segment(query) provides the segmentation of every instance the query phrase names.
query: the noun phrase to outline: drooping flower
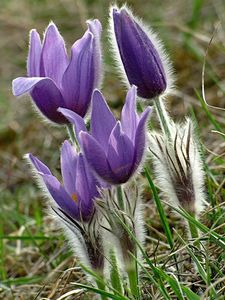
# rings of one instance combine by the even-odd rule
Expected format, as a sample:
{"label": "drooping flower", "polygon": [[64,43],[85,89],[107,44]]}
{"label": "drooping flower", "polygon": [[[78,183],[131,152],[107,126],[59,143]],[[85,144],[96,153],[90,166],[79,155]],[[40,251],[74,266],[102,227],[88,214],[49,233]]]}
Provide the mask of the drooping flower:
{"label": "drooping flower", "polygon": [[31,30],[30,35],[30,44],[27,65],[27,77],[20,77],[13,80],[13,95],[19,96],[25,93],[29,92],[40,112],[51,121],[58,123],[67,123],[67,119],[62,114],[56,111],[60,107],[64,107],[69,109],[84,117],[88,109],[90,103],[93,90],[99,86],[101,78],[101,51],[100,47],[101,25],[98,20],[87,21],[88,28],[83,37],[75,42],[71,49],[71,56],[69,60],[66,51],[64,41],[55,24],[51,22],[46,30],[43,42],[41,42],[40,37],[36,30]]}
{"label": "drooping flower", "polygon": [[199,214],[204,206],[204,176],[202,162],[199,151],[198,143],[193,131],[193,125],[190,119],[187,119],[185,123],[181,124],[175,124],[171,119],[169,130],[170,128],[170,140],[165,134],[161,135],[158,133],[151,133],[150,138],[150,142],[151,146],[150,150],[152,154],[153,162],[155,169],[155,173],[158,184],[164,193],[171,205],[177,207],[181,207],[193,215]]}
{"label": "drooping flower", "polygon": [[69,142],[65,141],[62,146],[61,155],[61,169],[63,181],[63,186],[51,172],[47,166],[42,163],[39,159],[30,154],[27,155],[27,157],[38,174],[42,179],[45,188],[58,207],[68,215],[76,220],[87,221],[91,218],[94,211],[94,199],[99,195],[98,190],[99,183],[89,169],[89,167],[82,153],[77,154]]}
{"label": "drooping flower", "polygon": [[82,149],[89,164],[98,176],[110,184],[121,184],[126,182],[132,176],[139,166],[142,160],[145,151],[146,125],[151,110],[148,106],[143,113],[139,117],[136,111],[136,87],[134,86],[128,91],[125,104],[122,110],[121,121],[116,121],[106,102],[101,93],[97,90],[93,93],[91,123],[91,131],[88,133],[83,120],[80,116],[69,110],[60,108],[59,111],[74,124],[77,137]]}
{"label": "drooping flower", "polygon": [[149,99],[159,96],[171,87],[171,75],[169,63],[162,49],[162,47],[155,34],[136,18],[128,8],[124,6],[120,9],[115,6],[112,6],[110,16],[110,34],[113,47],[118,65],[122,72],[128,80],[130,85],[137,85],[137,92],[138,96]]}

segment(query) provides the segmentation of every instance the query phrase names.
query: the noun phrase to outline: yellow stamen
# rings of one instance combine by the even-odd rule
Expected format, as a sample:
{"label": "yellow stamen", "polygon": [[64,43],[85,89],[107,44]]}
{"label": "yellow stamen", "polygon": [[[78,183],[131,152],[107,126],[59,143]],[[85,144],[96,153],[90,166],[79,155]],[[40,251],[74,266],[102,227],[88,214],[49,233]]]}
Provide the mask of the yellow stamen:
{"label": "yellow stamen", "polygon": [[74,192],[71,196],[72,200],[76,203],[78,203],[78,198],[76,194]]}

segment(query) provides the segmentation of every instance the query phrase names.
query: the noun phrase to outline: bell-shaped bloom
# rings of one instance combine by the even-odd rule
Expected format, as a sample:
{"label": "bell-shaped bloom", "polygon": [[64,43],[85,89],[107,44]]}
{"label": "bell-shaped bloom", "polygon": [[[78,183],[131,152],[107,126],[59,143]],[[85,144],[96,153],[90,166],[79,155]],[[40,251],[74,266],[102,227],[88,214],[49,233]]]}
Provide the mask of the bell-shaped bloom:
{"label": "bell-shaped bloom", "polygon": [[145,151],[146,129],[146,125],[151,108],[147,107],[143,113],[139,117],[136,111],[136,88],[134,85],[128,92],[124,106],[122,110],[121,121],[116,121],[106,102],[101,93],[97,90],[93,93],[92,104],[91,127],[90,133],[88,133],[83,120],[80,116],[66,109],[59,109],[59,111],[63,113],[75,126],[76,135],[87,160],[89,164],[98,176],[110,184],[121,184],[127,182],[137,169],[141,162]]}
{"label": "bell-shaped bloom", "polygon": [[167,59],[163,53],[162,48],[158,40],[156,39],[156,35],[151,32],[146,30],[143,24],[132,15],[131,11],[124,6],[120,9],[113,6],[111,10],[111,19],[110,17],[111,26],[110,30],[112,43],[117,57],[117,61],[123,73],[128,80],[130,85],[137,85],[137,94],[141,97],[149,99],[156,97],[163,93],[167,89],[170,84],[171,79],[167,76],[169,71],[169,67]]}
{"label": "bell-shaped bloom", "polygon": [[84,117],[88,109],[90,103],[93,90],[99,86],[101,79],[101,51],[100,47],[101,25],[98,20],[87,21],[88,28],[83,37],[75,42],[71,49],[71,56],[69,60],[63,39],[54,23],[50,23],[45,33],[42,43],[40,37],[36,30],[31,30],[30,35],[30,44],[27,62],[27,77],[20,77],[13,80],[13,95],[19,96],[25,93],[29,92],[40,112],[51,121],[58,123],[67,123],[67,120],[56,110],[60,107],[64,107],[69,109]]}
{"label": "bell-shaped bloom", "polygon": [[91,171],[82,153],[77,154],[69,142],[65,141],[62,146],[61,153],[61,170],[63,181],[63,186],[51,172],[47,166],[42,163],[39,159],[30,154],[27,155],[27,157],[37,173],[42,179],[45,189],[51,197],[64,212],[71,217],[77,220],[88,221],[91,217],[94,211],[94,199],[99,195],[98,190],[100,186],[99,183]]}

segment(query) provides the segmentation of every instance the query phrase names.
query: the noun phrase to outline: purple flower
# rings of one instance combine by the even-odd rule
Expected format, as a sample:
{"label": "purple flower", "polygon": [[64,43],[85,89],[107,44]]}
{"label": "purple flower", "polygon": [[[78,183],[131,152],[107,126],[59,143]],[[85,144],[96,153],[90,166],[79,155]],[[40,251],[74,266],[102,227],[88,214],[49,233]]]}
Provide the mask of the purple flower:
{"label": "purple flower", "polygon": [[98,176],[111,184],[121,184],[126,182],[134,174],[141,162],[145,149],[145,139],[146,135],[145,130],[146,125],[151,108],[147,107],[140,117],[138,115],[136,111],[136,88],[134,85],[128,92],[125,104],[122,110],[121,122],[116,120],[109,108],[101,93],[97,90],[93,93],[91,123],[91,134],[88,133],[83,120],[80,116],[69,110],[60,108],[59,111],[63,113],[68,120],[75,125],[75,129],[78,140],[81,145],[82,149],[89,164]]}
{"label": "purple flower", "polygon": [[168,79],[165,71],[167,67],[164,63],[166,59],[162,60],[162,56],[160,56],[160,47],[159,43],[156,39],[154,34],[148,34],[141,23],[134,18],[131,12],[125,7],[119,9],[116,7],[112,7],[111,18],[111,26],[112,38],[115,43],[115,51],[121,61],[123,66],[122,71],[126,73],[129,83],[137,86],[137,94],[141,97],[150,99],[160,95],[167,89]]}
{"label": "purple flower", "polygon": [[94,198],[99,195],[97,188],[99,184],[88,166],[83,154],[77,154],[69,142],[65,141],[62,146],[61,155],[61,169],[64,186],[52,174],[48,167],[42,163],[42,162],[31,154],[26,155],[33,166],[42,178],[47,191],[61,209],[67,214],[73,218],[79,220],[88,221],[91,217],[94,210]]}
{"label": "purple flower", "polygon": [[36,30],[31,30],[30,37],[30,45],[27,63],[27,69],[28,77],[20,77],[13,80],[13,95],[19,96],[27,92],[29,92],[35,103],[43,115],[53,122],[59,123],[68,123],[62,114],[56,111],[60,107],[67,108],[84,117],[88,109],[91,99],[92,94],[94,89],[99,86],[101,77],[101,52],[100,45],[101,25],[98,20],[88,21],[88,28],[83,37],[75,42],[71,49],[71,56],[69,60],[66,52],[64,40],[63,39],[54,23],[50,23],[45,33],[43,44]]}

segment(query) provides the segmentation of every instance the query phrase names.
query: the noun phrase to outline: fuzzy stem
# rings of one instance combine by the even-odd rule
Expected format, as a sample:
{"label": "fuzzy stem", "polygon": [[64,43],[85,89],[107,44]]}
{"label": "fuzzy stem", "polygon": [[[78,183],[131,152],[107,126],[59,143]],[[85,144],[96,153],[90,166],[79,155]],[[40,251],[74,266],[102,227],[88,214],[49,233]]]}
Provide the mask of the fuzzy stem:
{"label": "fuzzy stem", "polygon": [[124,205],[123,190],[122,185],[119,185],[117,188],[117,198],[119,206],[122,211],[124,211],[125,208]]}
{"label": "fuzzy stem", "polygon": [[[130,253],[132,253],[136,258],[136,246],[134,242],[129,235],[128,232],[125,232],[123,237],[121,238],[120,243],[123,254],[123,256],[129,281],[130,288],[131,292],[135,299],[139,299],[138,276],[138,270],[137,263],[134,257],[132,257]],[[124,198],[124,194],[122,185],[117,186],[117,198],[119,206],[119,208],[123,211],[125,211]]]}
{"label": "fuzzy stem", "polygon": [[[201,254],[202,248],[202,246],[199,239],[200,233],[198,229],[195,224],[194,224],[190,221],[188,221],[188,223],[190,235],[193,240],[193,244],[197,249],[195,250],[197,250],[195,254],[196,257],[200,263],[205,263],[205,259],[204,258]],[[190,213],[192,217],[196,219],[196,216],[194,212]],[[195,268],[198,272],[198,267],[197,267],[195,262],[193,262]]]}
{"label": "fuzzy stem", "polygon": [[159,98],[154,101],[155,106],[158,117],[159,118],[161,127],[164,133],[167,137],[169,139],[171,139],[171,135],[169,127],[169,122],[170,118],[166,110],[163,102],[160,96]]}
{"label": "fuzzy stem", "polygon": [[[190,234],[192,239],[196,239],[193,243],[194,247],[195,245],[196,247],[200,252],[201,250],[201,244],[199,238],[199,234],[198,229],[192,222],[188,221],[189,228]],[[193,217],[195,217],[194,214]]]}
{"label": "fuzzy stem", "polygon": [[130,288],[132,294],[135,300],[140,298],[139,292],[138,281],[138,273],[136,260],[133,257],[129,265],[126,269],[128,276]]}
{"label": "fuzzy stem", "polygon": [[[121,248],[125,267],[126,272],[128,276],[130,288],[130,290],[135,299],[139,299],[140,297],[139,292],[138,281],[138,275],[137,254],[137,246],[135,242],[130,234],[126,229],[121,229],[124,230],[119,241],[120,243]],[[129,230],[135,235],[135,230],[128,225]]]}
{"label": "fuzzy stem", "polygon": [[67,126],[66,124],[68,134],[71,141],[75,146],[76,144],[76,148],[79,149],[79,145],[76,135],[74,131],[73,125],[72,124],[68,124]]}

